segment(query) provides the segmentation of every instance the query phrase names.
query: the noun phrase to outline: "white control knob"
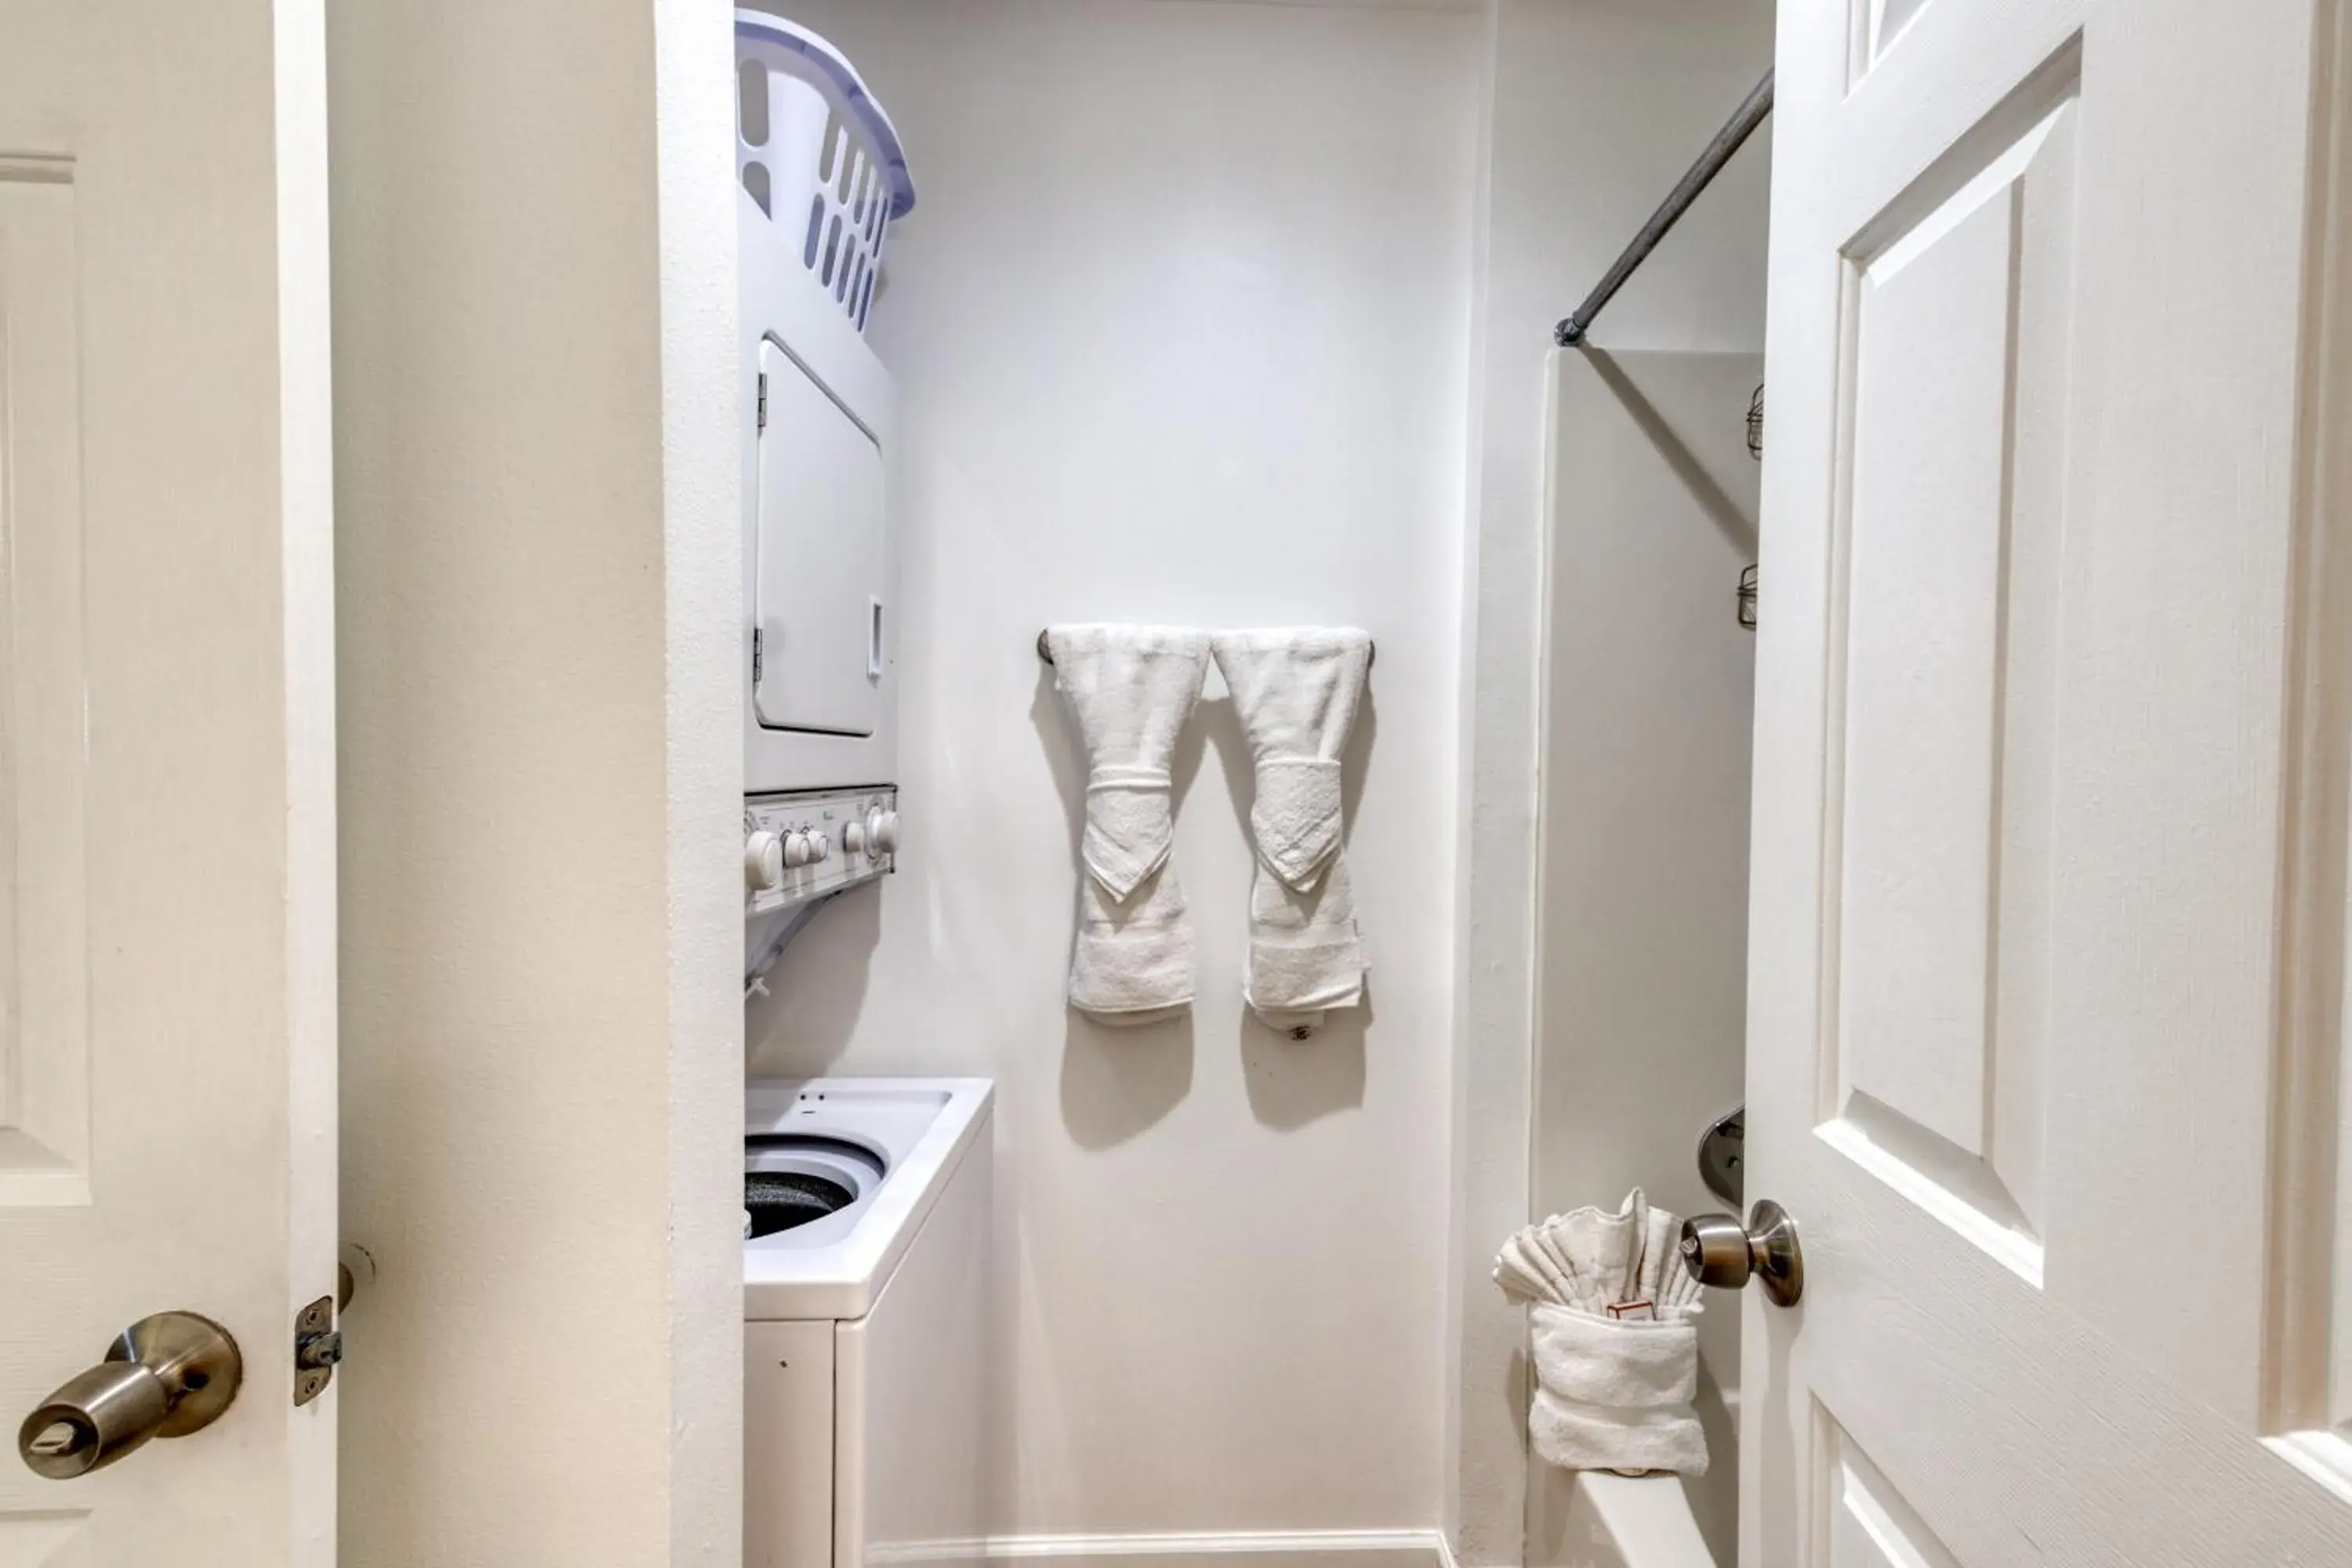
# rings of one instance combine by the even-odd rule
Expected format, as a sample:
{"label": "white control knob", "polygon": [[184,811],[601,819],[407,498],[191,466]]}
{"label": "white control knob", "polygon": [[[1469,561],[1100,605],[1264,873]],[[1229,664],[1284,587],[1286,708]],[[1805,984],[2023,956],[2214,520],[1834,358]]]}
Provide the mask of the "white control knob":
{"label": "white control knob", "polygon": [[899,842],[899,819],[897,811],[877,811],[870,822],[870,842],[877,856],[895,853]]}
{"label": "white control knob", "polygon": [[745,868],[748,886],[756,890],[772,889],[782,885],[785,866],[784,845],[777,834],[765,831],[754,831],[747,837],[745,850]]}
{"label": "white control knob", "polygon": [[832,847],[827,837],[822,831],[813,831],[808,836],[811,842],[811,860],[820,862],[831,858]]}
{"label": "white control knob", "polygon": [[795,868],[805,867],[816,858],[810,835],[803,831],[793,831],[786,840],[783,848],[783,858],[787,865]]}
{"label": "white control knob", "polygon": [[843,841],[845,852],[852,856],[869,853],[871,841],[866,824],[859,819],[852,818],[845,826],[843,831]]}

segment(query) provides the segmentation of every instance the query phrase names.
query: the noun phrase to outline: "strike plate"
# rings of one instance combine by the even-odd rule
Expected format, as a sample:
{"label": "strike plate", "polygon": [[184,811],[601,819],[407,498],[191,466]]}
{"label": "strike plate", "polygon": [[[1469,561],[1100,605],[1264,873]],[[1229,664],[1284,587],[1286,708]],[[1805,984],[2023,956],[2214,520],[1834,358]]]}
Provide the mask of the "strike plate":
{"label": "strike plate", "polygon": [[335,1301],[333,1297],[321,1297],[300,1310],[294,1326],[294,1361],[295,1370],[293,1403],[299,1408],[316,1399],[332,1382],[335,1367],[343,1355],[341,1334],[334,1327]]}

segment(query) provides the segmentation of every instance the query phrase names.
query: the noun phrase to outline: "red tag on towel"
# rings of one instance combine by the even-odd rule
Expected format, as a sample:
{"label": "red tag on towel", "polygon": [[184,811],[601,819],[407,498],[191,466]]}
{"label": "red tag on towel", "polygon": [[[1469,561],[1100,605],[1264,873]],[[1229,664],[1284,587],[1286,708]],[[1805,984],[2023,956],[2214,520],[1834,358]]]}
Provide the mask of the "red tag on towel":
{"label": "red tag on towel", "polygon": [[1644,1300],[1609,1305],[1607,1310],[1612,1320],[1658,1321],[1654,1302]]}

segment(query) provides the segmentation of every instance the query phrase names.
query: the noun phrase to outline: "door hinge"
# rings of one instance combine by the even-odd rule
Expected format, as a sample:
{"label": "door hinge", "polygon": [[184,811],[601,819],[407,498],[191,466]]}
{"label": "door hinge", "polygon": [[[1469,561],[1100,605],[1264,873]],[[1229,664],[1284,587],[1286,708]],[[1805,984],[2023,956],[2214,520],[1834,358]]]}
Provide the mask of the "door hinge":
{"label": "door hinge", "polygon": [[751,679],[755,689],[762,679],[764,664],[763,634],[762,629],[755,627],[752,634],[751,655]]}
{"label": "door hinge", "polygon": [[756,429],[763,433],[768,424],[769,380],[768,374],[763,371],[758,374],[756,405]]}
{"label": "door hinge", "polygon": [[299,1310],[294,1323],[294,1404],[298,1408],[310,1403],[329,1386],[343,1353],[341,1337],[335,1326],[336,1304],[334,1297],[322,1297]]}

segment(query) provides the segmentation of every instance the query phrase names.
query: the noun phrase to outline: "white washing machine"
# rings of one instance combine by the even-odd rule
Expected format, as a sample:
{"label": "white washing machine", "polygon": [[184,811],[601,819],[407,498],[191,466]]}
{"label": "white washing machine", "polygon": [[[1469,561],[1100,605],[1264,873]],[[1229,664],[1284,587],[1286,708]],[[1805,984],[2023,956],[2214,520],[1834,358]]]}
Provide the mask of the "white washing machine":
{"label": "white washing machine", "polygon": [[864,1568],[874,1562],[975,1563],[986,1532],[992,1086],[985,1079],[840,1079],[755,1081],[749,1086],[746,1136],[744,1562],[747,1568]]}

